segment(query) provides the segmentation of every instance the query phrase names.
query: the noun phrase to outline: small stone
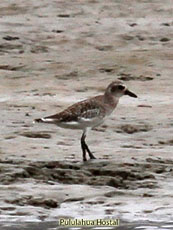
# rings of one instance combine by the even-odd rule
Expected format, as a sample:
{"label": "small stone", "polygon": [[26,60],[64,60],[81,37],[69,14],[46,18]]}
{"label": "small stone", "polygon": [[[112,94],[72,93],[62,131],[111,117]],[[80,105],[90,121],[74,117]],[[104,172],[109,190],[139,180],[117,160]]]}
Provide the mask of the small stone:
{"label": "small stone", "polygon": [[20,38],[15,36],[10,36],[8,35],[4,37],[3,38],[3,39],[8,41],[17,40]]}
{"label": "small stone", "polygon": [[46,133],[38,132],[25,132],[19,135],[24,136],[30,138],[37,138],[50,139],[51,137],[51,135]]}
{"label": "small stone", "polygon": [[65,18],[69,18],[70,16],[70,14],[60,14],[56,16],[58,17]]}
{"label": "small stone", "polygon": [[160,25],[166,26],[170,26],[170,24],[168,23],[163,23]]}
{"label": "small stone", "polygon": [[61,30],[52,30],[52,32],[57,33],[61,33],[65,31]]}
{"label": "small stone", "polygon": [[129,24],[129,26],[134,27],[138,25],[137,23],[133,23]]}
{"label": "small stone", "polygon": [[143,196],[144,197],[153,197],[153,195],[148,193],[144,193]]}
{"label": "small stone", "polygon": [[127,35],[123,35],[122,39],[123,38],[125,40],[133,40],[135,38],[133,36]]}
{"label": "small stone", "polygon": [[163,38],[161,38],[160,41],[162,42],[166,42],[170,41],[170,39],[165,37]]}

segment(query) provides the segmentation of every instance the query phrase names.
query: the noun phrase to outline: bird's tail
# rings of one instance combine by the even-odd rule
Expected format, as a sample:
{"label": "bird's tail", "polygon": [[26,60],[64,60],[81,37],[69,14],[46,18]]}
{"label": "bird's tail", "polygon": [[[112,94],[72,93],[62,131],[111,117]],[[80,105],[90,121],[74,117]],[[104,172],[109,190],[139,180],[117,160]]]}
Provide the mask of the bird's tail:
{"label": "bird's tail", "polygon": [[54,125],[55,121],[55,120],[51,118],[47,117],[43,118],[39,118],[34,120],[34,123],[53,123]]}
{"label": "bird's tail", "polygon": [[41,118],[37,118],[39,119],[34,119],[34,123],[43,123],[45,121]]}

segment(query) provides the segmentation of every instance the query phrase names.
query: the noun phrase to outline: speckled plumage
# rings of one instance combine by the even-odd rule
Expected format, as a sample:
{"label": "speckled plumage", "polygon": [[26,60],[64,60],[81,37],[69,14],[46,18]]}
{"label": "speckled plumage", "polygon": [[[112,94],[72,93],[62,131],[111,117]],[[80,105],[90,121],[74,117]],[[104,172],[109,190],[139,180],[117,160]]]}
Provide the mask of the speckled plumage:
{"label": "speckled plumage", "polygon": [[85,142],[86,132],[88,128],[92,128],[97,126],[103,123],[106,117],[111,114],[117,105],[120,97],[124,95],[128,95],[132,97],[137,97],[136,95],[128,90],[126,86],[124,86],[122,82],[118,81],[114,81],[108,86],[103,95],[96,96],[74,104],[63,111],[59,113],[39,119],[34,120],[37,122],[46,123],[51,123],[64,128],[79,129],[83,129],[83,134],[81,140],[81,144],[83,152],[83,160],[86,161],[86,151],[87,151],[91,159],[95,158],[89,149]]}

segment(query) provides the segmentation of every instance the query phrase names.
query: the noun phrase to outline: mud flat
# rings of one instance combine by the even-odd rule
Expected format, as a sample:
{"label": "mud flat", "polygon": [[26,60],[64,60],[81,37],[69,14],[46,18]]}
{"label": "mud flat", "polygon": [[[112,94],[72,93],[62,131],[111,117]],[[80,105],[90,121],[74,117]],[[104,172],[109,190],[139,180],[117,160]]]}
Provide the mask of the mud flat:
{"label": "mud flat", "polygon": [[[21,228],[27,229],[36,227],[42,229],[44,223],[45,229],[56,228],[58,217],[93,219],[102,218],[119,218],[122,225],[119,229],[133,229],[143,223],[143,229],[172,229],[173,198],[172,194],[173,188],[173,148],[172,73],[173,49],[172,51],[173,26],[172,13],[173,7],[170,1],[153,0],[133,1],[126,2],[109,0],[105,2],[95,0],[77,1],[50,1],[42,0],[34,1],[18,0],[11,2],[1,1],[0,24],[0,111],[1,115],[0,124],[0,219],[2,229],[18,229],[23,222],[27,224]],[[32,123],[33,119],[58,112],[75,102],[103,92],[106,86],[115,79],[123,80],[138,96],[138,100],[126,97],[121,99],[117,109],[103,125],[90,132],[87,142],[97,159],[83,164],[79,140],[82,132],[62,129],[53,126],[48,126]]]}

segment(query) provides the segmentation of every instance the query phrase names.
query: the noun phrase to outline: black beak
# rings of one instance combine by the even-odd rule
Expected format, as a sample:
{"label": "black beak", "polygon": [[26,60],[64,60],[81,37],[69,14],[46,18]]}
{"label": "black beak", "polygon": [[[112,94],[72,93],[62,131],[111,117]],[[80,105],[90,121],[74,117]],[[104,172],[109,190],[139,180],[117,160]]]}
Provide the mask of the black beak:
{"label": "black beak", "polygon": [[125,95],[127,95],[131,97],[137,98],[137,95],[127,89],[126,88]]}

